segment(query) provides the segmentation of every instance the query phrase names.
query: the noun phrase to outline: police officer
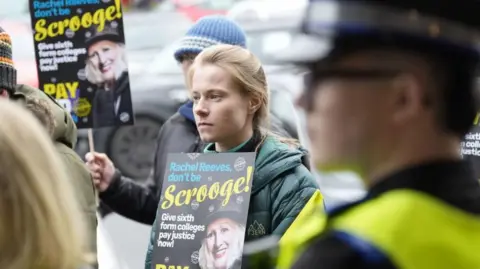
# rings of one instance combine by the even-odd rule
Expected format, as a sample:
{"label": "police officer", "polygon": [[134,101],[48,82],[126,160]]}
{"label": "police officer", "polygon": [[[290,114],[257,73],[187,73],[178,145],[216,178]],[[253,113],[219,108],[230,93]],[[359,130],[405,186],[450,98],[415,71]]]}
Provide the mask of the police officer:
{"label": "police officer", "polygon": [[317,214],[304,224],[296,227],[297,231],[282,239],[278,268],[316,268],[329,269],[352,268],[404,268],[408,269],[441,268],[471,269],[480,267],[480,187],[469,165],[461,160],[460,143],[474,120],[476,109],[474,94],[476,71],[480,56],[480,0],[428,0],[416,1],[394,0],[328,1],[310,0],[303,26],[303,34],[282,57],[304,65],[310,70],[301,104],[306,111],[313,158],[318,169],[323,170],[349,169],[355,171],[364,179],[369,192],[364,199],[329,211],[326,217]]}

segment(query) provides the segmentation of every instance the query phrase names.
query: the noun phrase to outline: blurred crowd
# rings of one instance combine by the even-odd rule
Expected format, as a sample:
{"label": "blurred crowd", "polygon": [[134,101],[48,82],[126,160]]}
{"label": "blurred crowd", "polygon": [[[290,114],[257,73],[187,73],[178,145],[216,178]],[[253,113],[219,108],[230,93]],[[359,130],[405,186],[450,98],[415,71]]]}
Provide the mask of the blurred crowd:
{"label": "blurred crowd", "polygon": [[[478,110],[475,102],[477,71],[480,58],[476,36],[480,36],[480,22],[471,10],[480,10],[479,1],[426,1],[422,4],[391,0],[379,5],[373,1],[285,1],[280,8],[271,9],[279,1],[226,1],[217,6],[215,1],[164,1],[121,1],[125,9],[126,39],[133,100],[137,121],[134,127],[106,128],[95,132],[95,147],[85,150],[76,145],[89,140],[76,127],[71,115],[55,100],[37,88],[36,78],[17,68],[17,63],[31,66],[31,48],[23,48],[20,41],[24,13],[8,16],[0,24],[0,190],[0,269],[104,269],[99,228],[103,215],[113,212],[140,223],[151,225],[150,239],[146,244],[144,269],[155,268],[154,250],[159,233],[157,216],[169,153],[193,152],[211,154],[255,152],[255,170],[246,225],[225,224],[220,228],[210,224],[226,218],[222,211],[210,219],[198,262],[200,269],[267,268],[320,268],[333,269],[356,268],[450,268],[471,269],[480,267],[480,184],[472,166],[461,153],[461,142],[472,126]],[[367,186],[340,186],[342,199],[329,189],[327,172],[352,171]],[[186,23],[159,25],[159,14],[168,15],[182,13]],[[155,26],[161,38],[144,38]],[[252,234],[244,229],[254,224],[262,228]],[[233,229],[246,238],[233,242]],[[325,15],[325,10],[336,11],[336,16]],[[139,130],[145,130],[142,136],[133,137]],[[102,65],[100,58],[91,65]]]}

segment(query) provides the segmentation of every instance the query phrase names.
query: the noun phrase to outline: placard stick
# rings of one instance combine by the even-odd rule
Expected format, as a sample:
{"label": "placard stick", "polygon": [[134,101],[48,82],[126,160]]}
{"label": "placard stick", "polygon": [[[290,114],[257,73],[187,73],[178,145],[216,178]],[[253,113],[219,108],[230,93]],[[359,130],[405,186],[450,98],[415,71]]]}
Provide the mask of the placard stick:
{"label": "placard stick", "polygon": [[[88,131],[88,138],[89,146],[89,150],[93,155],[94,149],[94,145],[93,132],[92,128],[89,128]],[[99,202],[99,197],[97,189],[95,187],[95,194],[96,206],[98,207],[100,205]]]}
{"label": "placard stick", "polygon": [[92,128],[89,128],[88,131],[88,136],[89,148],[90,152],[94,153],[92,152],[96,151],[94,149],[94,145],[93,132]]}

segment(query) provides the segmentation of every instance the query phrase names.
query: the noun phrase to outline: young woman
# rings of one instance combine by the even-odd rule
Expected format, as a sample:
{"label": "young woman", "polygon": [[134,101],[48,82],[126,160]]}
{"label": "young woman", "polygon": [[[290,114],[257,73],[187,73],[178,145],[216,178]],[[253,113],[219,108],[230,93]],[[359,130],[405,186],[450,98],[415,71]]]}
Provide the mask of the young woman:
{"label": "young woman", "polygon": [[87,246],[85,225],[71,185],[64,179],[68,176],[63,173],[62,164],[45,129],[31,113],[12,102],[0,98],[0,233],[0,268],[13,269],[39,268],[46,269],[80,269],[82,264],[89,262],[85,252]]}
{"label": "young woman", "polygon": [[[306,153],[296,141],[284,139],[267,131],[269,98],[269,92],[264,71],[260,62],[251,52],[238,46],[226,45],[217,45],[206,49],[197,56],[187,76],[187,82],[192,100],[195,120],[202,141],[206,143],[204,153],[241,152],[257,152],[248,219],[245,228],[246,242],[271,234],[282,236],[309,201],[321,201],[321,197],[314,178],[302,162]],[[147,255],[147,266],[150,266],[150,255]],[[154,223],[152,239],[156,238]]]}

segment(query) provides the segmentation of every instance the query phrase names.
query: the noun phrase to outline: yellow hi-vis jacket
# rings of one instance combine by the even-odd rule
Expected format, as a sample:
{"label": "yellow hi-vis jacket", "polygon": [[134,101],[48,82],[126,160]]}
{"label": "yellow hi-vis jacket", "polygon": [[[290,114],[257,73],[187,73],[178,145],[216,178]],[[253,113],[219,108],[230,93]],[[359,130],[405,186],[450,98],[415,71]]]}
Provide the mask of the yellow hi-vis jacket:
{"label": "yellow hi-vis jacket", "polygon": [[292,265],[296,258],[298,253],[304,249],[306,242],[315,237],[323,231],[326,220],[326,216],[324,208],[323,198],[319,192],[317,195],[312,196],[295,220],[290,226],[282,237],[279,242],[280,248],[277,269],[288,269]]}
{"label": "yellow hi-vis jacket", "polygon": [[[396,267],[404,269],[471,269],[480,268],[480,218],[443,202],[432,196],[421,192],[406,189],[389,191],[376,198],[354,206],[329,220],[329,229],[344,232],[361,239],[371,244],[385,255]],[[286,269],[291,267],[310,241],[322,233],[326,226],[327,216],[320,211],[308,217],[298,218],[298,222],[291,226],[295,231],[289,229],[280,242],[280,250],[277,269]],[[315,266],[321,269],[321,264]]]}

